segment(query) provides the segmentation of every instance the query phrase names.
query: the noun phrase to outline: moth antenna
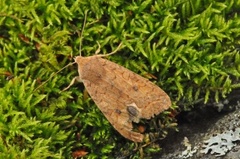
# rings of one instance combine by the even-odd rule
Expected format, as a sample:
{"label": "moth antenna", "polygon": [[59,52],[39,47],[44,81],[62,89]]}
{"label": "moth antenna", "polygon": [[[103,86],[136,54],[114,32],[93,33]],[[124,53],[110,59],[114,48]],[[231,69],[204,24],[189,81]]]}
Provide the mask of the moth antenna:
{"label": "moth antenna", "polygon": [[123,43],[121,42],[115,50],[110,53],[106,54],[108,56],[114,54],[119,50]]}
{"label": "moth antenna", "polygon": [[82,32],[80,34],[80,38],[79,51],[79,55],[81,56],[82,42],[83,35],[84,29],[86,24],[87,14],[88,11],[85,11],[84,22],[83,23]]}
{"label": "moth antenna", "polygon": [[[82,31],[79,36],[80,36],[79,52],[80,57],[81,55],[82,43],[83,35],[86,23],[87,15],[88,11],[85,11],[84,21],[83,24]],[[119,50],[122,45],[122,41],[118,46],[113,52],[103,55],[99,55],[97,56],[103,57],[108,56],[114,54]],[[95,53],[96,54],[98,54],[100,51],[101,50],[101,46],[99,42],[97,40],[98,48]]]}
{"label": "moth antenna", "polygon": [[[121,42],[115,50],[110,53],[106,54],[99,55],[95,55],[95,56],[104,57],[114,54],[119,50],[123,43]],[[100,48],[100,44],[97,42],[99,46],[98,51]],[[99,51],[97,52],[96,50],[97,54]]]}
{"label": "moth antenna", "polygon": [[[33,92],[34,92],[46,83],[53,77],[64,69],[76,63],[77,62],[73,62],[71,63],[70,63],[59,70],[50,76],[47,80],[42,83],[36,88],[35,88]],[[84,20],[83,24],[82,31],[81,33],[78,32],[80,38],[79,51],[80,56],[81,56],[82,42],[83,35],[84,29],[86,24],[87,14],[88,11],[85,12]]]}
{"label": "moth antenna", "polygon": [[71,63],[70,63],[59,70],[50,76],[47,80],[42,83],[36,88],[35,88],[33,92],[34,92],[46,83],[53,77],[64,69],[76,63],[77,62],[73,62]]}

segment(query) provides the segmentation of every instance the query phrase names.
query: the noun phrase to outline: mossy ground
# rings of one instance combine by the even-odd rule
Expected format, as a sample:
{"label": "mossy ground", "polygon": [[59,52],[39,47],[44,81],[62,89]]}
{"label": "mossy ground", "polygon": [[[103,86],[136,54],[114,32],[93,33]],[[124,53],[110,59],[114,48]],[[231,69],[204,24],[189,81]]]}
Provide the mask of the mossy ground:
{"label": "mossy ground", "polygon": [[[113,158],[124,156],[139,158],[142,154],[146,158],[156,151],[160,150],[157,144],[153,144],[138,151],[135,144],[126,140],[118,134],[104,117],[94,103],[84,91],[84,87],[80,84],[73,87],[67,91],[60,93],[77,73],[76,66],[71,66],[57,74],[53,74],[63,67],[73,61],[73,57],[79,54],[80,33],[83,33],[82,46],[82,56],[89,56],[95,53],[98,47],[97,42],[101,44],[101,54],[108,53],[115,49],[121,41],[124,45],[119,52],[107,58],[153,81],[169,94],[173,103],[172,110],[178,106],[182,109],[190,109],[194,103],[201,101],[208,102],[210,98],[217,101],[224,97],[234,89],[239,88],[240,64],[239,46],[240,42],[240,20],[239,16],[240,2],[232,0],[219,1],[207,0],[145,0],[131,1],[117,0],[91,1],[83,0],[55,1],[51,0],[47,1],[43,0],[38,1],[28,0],[17,1],[9,0],[1,0],[0,5],[0,74],[0,124],[0,158],[72,158],[72,152],[76,156],[82,155],[86,158]],[[170,128],[174,124],[174,120],[169,116],[170,112],[166,112],[148,123],[147,132],[165,132],[162,127]],[[84,17],[87,12],[86,26],[82,32]],[[49,81],[36,90],[39,85],[48,79],[52,77]]]}

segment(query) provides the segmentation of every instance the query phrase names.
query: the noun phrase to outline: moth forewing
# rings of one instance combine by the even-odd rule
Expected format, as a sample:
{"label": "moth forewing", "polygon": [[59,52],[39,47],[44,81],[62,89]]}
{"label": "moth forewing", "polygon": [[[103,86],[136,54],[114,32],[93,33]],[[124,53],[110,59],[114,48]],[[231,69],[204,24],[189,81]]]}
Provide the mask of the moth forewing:
{"label": "moth forewing", "polygon": [[163,90],[148,80],[129,70],[119,65],[108,60],[102,58],[98,55],[88,57],[84,57],[80,56],[76,57],[75,61],[78,65],[79,77],[83,83],[91,97],[102,112],[108,120],[114,127],[118,132],[126,138],[135,142],[142,142],[144,137],[142,134],[132,131],[132,122],[138,122],[142,118],[149,119],[152,117],[169,108],[171,104],[170,98],[168,96]]}

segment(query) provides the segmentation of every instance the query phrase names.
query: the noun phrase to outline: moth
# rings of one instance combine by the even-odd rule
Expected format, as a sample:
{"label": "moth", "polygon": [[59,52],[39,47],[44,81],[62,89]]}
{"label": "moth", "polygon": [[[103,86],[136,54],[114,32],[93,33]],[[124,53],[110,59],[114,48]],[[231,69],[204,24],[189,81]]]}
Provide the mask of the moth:
{"label": "moth", "polygon": [[[44,82],[33,91],[35,91],[44,84],[48,81],[59,72],[65,68],[77,62],[79,76],[75,77],[67,87],[61,91],[64,91],[70,88],[76,81],[83,82],[84,85],[87,91],[95,103],[107,119],[112,125],[120,134],[126,138],[135,142],[142,142],[144,138],[144,135],[138,132],[133,131],[133,122],[138,123],[142,119],[149,119],[167,109],[171,106],[171,101],[168,95],[159,87],[147,79],[115,63],[103,58],[104,57],[114,54],[121,47],[122,43],[111,53],[104,55],[95,55],[87,57],[79,56],[76,57],[74,62],[67,65],[52,75],[49,79]],[[86,17],[87,13],[86,11],[82,30],[83,30],[86,22]],[[79,49],[81,53],[81,51],[81,40]],[[100,44],[99,48],[96,52],[97,54],[100,50]],[[80,38],[82,39],[82,31]]]}
{"label": "moth", "polygon": [[[75,77],[67,88],[63,89],[66,90],[76,81],[82,81],[87,91],[95,103],[107,119],[112,125],[120,134],[126,138],[135,142],[143,142],[144,135],[140,133],[133,131],[133,122],[138,123],[142,119],[149,119],[167,109],[171,106],[171,102],[169,96],[159,87],[153,83],[141,76],[115,63],[103,58],[105,55],[94,55],[89,57],[77,56],[75,59],[75,63],[77,63],[79,76]],[[108,55],[113,54],[113,52]]]}

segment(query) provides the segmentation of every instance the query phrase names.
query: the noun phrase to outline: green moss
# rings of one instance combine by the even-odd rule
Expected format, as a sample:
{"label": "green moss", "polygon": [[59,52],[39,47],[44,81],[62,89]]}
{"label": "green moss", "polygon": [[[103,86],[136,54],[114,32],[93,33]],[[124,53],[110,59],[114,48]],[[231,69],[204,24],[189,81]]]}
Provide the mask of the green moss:
{"label": "green moss", "polygon": [[[88,11],[85,29],[83,33],[82,48],[82,56],[89,56],[94,54],[98,47],[97,42],[101,43],[101,53],[108,53],[115,49],[119,43],[123,41],[124,47],[118,53],[107,58],[144,76],[151,74],[155,76],[158,80],[152,80],[169,94],[173,102],[173,109],[177,105],[183,107],[189,103],[203,99],[206,103],[211,99],[217,100],[224,97],[234,89],[239,88],[240,64],[239,48],[240,20],[238,13],[240,5],[238,1],[230,0],[219,2],[208,0],[168,0],[164,1],[158,0],[141,0],[129,2],[120,0],[89,1],[85,0],[55,1],[2,0],[0,4],[0,72],[3,76],[0,76],[0,147],[0,158],[71,158],[71,153],[82,149],[87,152],[86,158],[112,158],[126,156],[133,158],[137,158],[142,155],[141,151],[135,151],[135,144],[122,138],[113,128],[90,99],[84,93],[82,84],[76,85],[67,91],[60,93],[63,88],[68,85],[72,78],[77,75],[77,66],[72,66],[55,75],[58,70],[72,61],[72,57],[79,55],[80,34],[86,11]],[[154,119],[157,124],[161,120],[166,127],[171,127],[174,120],[168,117],[169,111]],[[147,157],[160,148],[155,145],[143,149],[143,154]],[[163,131],[158,124],[156,129],[151,122],[147,121],[149,125],[149,132]],[[49,79],[51,75],[55,76],[44,85],[34,91],[41,83]],[[8,81],[5,77],[12,78]]]}

